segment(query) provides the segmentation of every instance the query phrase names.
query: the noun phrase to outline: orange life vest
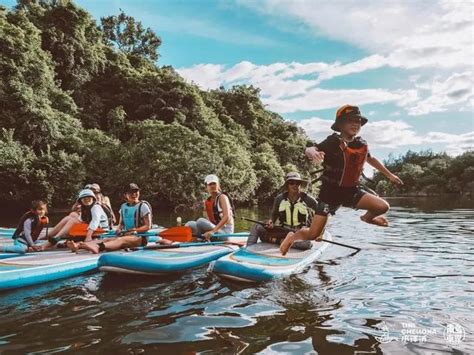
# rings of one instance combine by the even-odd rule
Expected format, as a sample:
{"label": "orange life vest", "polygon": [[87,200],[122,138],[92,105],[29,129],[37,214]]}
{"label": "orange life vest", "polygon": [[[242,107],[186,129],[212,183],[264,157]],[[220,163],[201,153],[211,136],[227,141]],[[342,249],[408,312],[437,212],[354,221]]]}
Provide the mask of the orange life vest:
{"label": "orange life vest", "polygon": [[213,209],[214,204],[211,197],[210,197],[205,200],[205,207],[208,218],[213,224],[217,224],[218,223],[215,218],[214,211],[214,207]]}
{"label": "orange life vest", "polygon": [[221,220],[222,219],[221,215],[223,209],[219,210],[219,199],[222,194],[224,194],[228,199],[232,215],[235,219],[235,206],[233,201],[230,197],[226,192],[221,192],[216,195],[216,196],[213,202],[212,200],[212,196],[208,197],[205,202],[205,207],[208,218],[212,223],[217,225]]}
{"label": "orange life vest", "polygon": [[348,146],[342,141],[341,144],[341,149],[343,153],[344,161],[344,166],[341,178],[339,185],[343,187],[352,187],[358,185],[368,153],[368,145],[362,145],[356,148],[352,148]]}

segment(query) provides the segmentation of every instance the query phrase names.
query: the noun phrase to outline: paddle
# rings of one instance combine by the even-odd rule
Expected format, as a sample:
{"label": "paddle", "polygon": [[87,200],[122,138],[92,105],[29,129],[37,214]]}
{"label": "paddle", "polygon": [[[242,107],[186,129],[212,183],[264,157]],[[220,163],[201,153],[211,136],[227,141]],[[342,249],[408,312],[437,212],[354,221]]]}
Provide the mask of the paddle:
{"label": "paddle", "polygon": [[[247,238],[249,237],[249,233],[247,232],[239,232],[237,233],[216,233],[211,235],[211,239],[215,239],[219,240],[219,239],[232,237],[239,238]],[[196,236],[196,238],[203,240],[205,240],[204,236],[202,235],[200,236]]]}
{"label": "paddle", "polygon": [[181,242],[191,242],[193,238],[192,235],[192,230],[190,227],[182,226],[178,226],[176,227],[172,227],[165,230],[157,234],[162,238],[174,241]]}
{"label": "paddle", "polygon": [[[148,232],[150,231],[139,233],[133,233],[128,235],[149,237],[154,237],[159,236],[166,239],[173,241],[182,242],[188,242],[192,241],[192,231],[190,227],[180,226],[175,227],[171,227],[164,230],[160,232]],[[116,237],[117,235],[108,232],[100,236],[102,237]],[[121,235],[122,237],[128,234],[125,230]]]}
{"label": "paddle", "polygon": [[[360,248],[349,245],[333,241],[322,238],[320,239],[318,239],[318,241],[322,241],[344,247],[359,251],[362,249]],[[265,223],[247,218],[245,217],[241,217],[241,219],[261,225],[265,227],[267,226]],[[290,229],[293,231],[296,231],[292,229]]]}
{"label": "paddle", "polygon": [[[204,243],[206,242],[186,243],[180,243],[168,245],[158,245],[148,246],[142,249],[145,250],[168,249],[170,249],[188,247],[196,247],[214,245],[236,245],[240,247],[244,245],[234,242],[222,241],[220,242],[210,242]],[[136,249],[131,249],[134,250]]]}

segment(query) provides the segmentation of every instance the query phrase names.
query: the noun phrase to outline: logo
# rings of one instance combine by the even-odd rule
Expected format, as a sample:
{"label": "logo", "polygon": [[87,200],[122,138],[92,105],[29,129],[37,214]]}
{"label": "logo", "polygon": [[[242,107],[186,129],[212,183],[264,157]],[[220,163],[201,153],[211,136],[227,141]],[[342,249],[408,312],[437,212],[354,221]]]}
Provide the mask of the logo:
{"label": "logo", "polygon": [[456,323],[451,323],[446,326],[446,327],[444,331],[444,337],[447,343],[452,344],[459,344],[464,340],[465,336],[465,331],[463,327],[460,324]]}
{"label": "logo", "polygon": [[383,322],[380,324],[381,336],[375,336],[375,339],[381,343],[388,343],[394,340],[397,340],[397,338],[391,337],[390,334],[389,329],[386,323],[384,322]]}

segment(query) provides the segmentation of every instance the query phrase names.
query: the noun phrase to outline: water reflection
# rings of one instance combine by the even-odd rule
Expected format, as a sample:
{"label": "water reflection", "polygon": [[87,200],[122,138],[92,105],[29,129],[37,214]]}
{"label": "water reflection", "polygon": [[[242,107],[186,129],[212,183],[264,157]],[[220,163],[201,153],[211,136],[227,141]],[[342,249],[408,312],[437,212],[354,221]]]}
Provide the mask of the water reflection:
{"label": "water reflection", "polygon": [[[205,267],[181,274],[168,276],[138,277],[134,275],[94,274],[7,293],[0,294],[0,313],[1,319],[0,352],[50,352],[77,351],[133,353],[158,351],[162,352],[295,353],[343,354],[364,353],[474,353],[473,327],[474,321],[473,283],[474,248],[472,242],[474,226],[474,211],[466,207],[444,212],[439,206],[418,208],[412,205],[394,207],[390,213],[391,228],[385,229],[359,223],[357,211],[341,210],[331,222],[330,229],[342,242],[363,248],[357,255],[348,249],[331,246],[325,256],[302,274],[260,285],[232,284],[208,273]],[[448,344],[443,333],[448,323],[457,323],[466,330],[466,339],[458,344]],[[434,332],[424,342],[404,341],[404,337],[411,328]]]}

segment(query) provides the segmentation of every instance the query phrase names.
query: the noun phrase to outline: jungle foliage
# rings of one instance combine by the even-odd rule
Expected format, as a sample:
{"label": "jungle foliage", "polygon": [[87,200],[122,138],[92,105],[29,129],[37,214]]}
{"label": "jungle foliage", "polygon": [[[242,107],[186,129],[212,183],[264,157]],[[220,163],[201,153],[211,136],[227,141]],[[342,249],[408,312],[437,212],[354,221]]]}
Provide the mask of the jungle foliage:
{"label": "jungle foliage", "polygon": [[308,172],[302,149],[308,140],[303,131],[277,114],[266,110],[259,96],[259,90],[251,86],[237,86],[227,89],[204,91],[195,85],[187,82],[171,67],[157,65],[161,38],[134,18],[123,13],[102,18],[100,25],[84,10],[67,0],[19,0],[17,6],[10,10],[0,6],[0,106],[0,185],[0,200],[25,207],[31,199],[42,197],[56,206],[65,206],[86,182],[98,182],[112,198],[119,198],[122,185],[132,181],[142,186],[144,198],[167,206],[190,205],[202,199],[204,191],[203,178],[207,173],[219,174],[224,188],[240,203],[260,202],[271,199],[283,182],[283,175],[291,162],[304,174]]}

